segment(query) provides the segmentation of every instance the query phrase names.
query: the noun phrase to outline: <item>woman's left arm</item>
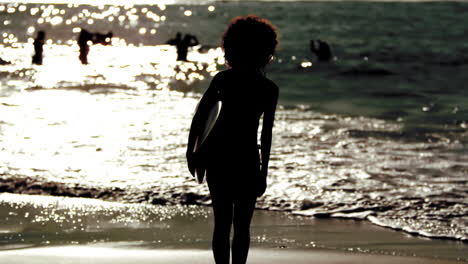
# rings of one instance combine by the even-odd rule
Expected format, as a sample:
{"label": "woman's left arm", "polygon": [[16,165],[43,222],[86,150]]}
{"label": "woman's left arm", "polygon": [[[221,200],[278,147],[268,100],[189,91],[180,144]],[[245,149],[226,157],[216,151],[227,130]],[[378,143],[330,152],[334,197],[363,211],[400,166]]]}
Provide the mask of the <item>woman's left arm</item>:
{"label": "woman's left arm", "polygon": [[268,172],[268,166],[270,157],[270,153],[272,140],[272,130],[273,128],[279,90],[277,86],[273,84],[271,88],[270,93],[267,97],[266,105],[264,110],[263,117],[263,123],[261,135],[261,159],[260,182],[261,186],[260,186],[258,191],[257,196],[262,196],[266,189],[266,180]]}

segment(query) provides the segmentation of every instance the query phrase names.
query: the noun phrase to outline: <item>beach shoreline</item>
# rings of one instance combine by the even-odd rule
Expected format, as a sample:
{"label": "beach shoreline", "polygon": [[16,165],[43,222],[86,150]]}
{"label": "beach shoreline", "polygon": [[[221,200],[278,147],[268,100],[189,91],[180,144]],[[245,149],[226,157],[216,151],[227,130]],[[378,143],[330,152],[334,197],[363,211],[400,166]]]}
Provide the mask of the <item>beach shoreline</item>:
{"label": "beach shoreline", "polygon": [[[154,250],[142,249],[137,249],[130,247],[125,248],[123,247],[117,248],[110,246],[99,247],[95,246],[69,246],[67,247],[50,247],[19,250],[15,252],[1,252],[0,257],[8,263],[14,264],[19,263],[62,263],[66,264],[79,263],[98,263],[102,264],[113,263],[124,263],[137,262],[142,264],[149,263],[191,263],[195,264],[202,263],[213,263],[211,250],[169,249],[171,250],[158,249]],[[328,250],[306,250],[284,249],[280,250],[270,249],[252,249],[250,252],[249,263],[253,264],[258,263],[292,263],[303,264],[307,263],[330,264],[347,263],[349,264],[370,262],[378,264],[403,263],[415,264],[419,263],[436,264],[436,263],[443,264],[460,263],[455,261],[408,257],[379,255],[355,253],[350,253]]]}
{"label": "beach shoreline", "polygon": [[[0,259],[7,263],[121,263],[136,261],[143,263],[186,263],[188,259],[193,263],[204,263],[213,261],[210,250],[212,222],[211,208],[205,206],[185,205],[168,206],[144,204],[127,204],[94,199],[0,193],[0,215],[2,219],[0,229]],[[288,213],[256,210],[251,228],[252,238],[250,263],[283,263],[288,260],[297,263],[361,263],[369,261],[375,263],[455,263],[468,262],[468,244],[458,241],[429,239],[418,237],[376,226],[366,221],[294,216]]]}

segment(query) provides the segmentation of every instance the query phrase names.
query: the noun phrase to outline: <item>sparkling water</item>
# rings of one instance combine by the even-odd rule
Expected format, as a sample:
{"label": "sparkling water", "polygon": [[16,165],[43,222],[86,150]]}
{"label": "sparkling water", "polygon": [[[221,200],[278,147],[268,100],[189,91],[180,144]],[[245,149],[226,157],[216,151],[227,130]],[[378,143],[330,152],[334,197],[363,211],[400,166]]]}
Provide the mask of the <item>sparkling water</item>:
{"label": "sparkling water", "polygon": [[[468,36],[466,32],[468,4],[460,2],[287,2],[221,2],[165,4],[110,5],[9,3],[0,5],[0,57],[11,64],[0,65],[0,191],[76,196],[159,204],[210,204],[207,186],[197,184],[186,168],[185,153],[188,131],[193,112],[200,97],[217,71],[225,69],[223,53],[219,47],[220,37],[230,19],[238,15],[256,14],[272,21],[280,31],[280,47],[272,63],[267,69],[267,76],[278,84],[281,91],[275,126],[268,189],[258,203],[259,208],[289,211],[303,215],[367,219],[376,224],[426,236],[468,240],[468,95],[466,90],[468,63]],[[80,65],[76,40],[81,27],[93,32],[114,33],[111,46],[90,46],[89,65]],[[195,34],[202,44],[189,51],[188,62],[176,62],[176,47],[164,44],[178,32]],[[330,44],[333,54],[331,63],[318,62],[308,47],[311,39],[322,39]],[[43,66],[31,65],[34,38],[39,30],[47,31]]]}

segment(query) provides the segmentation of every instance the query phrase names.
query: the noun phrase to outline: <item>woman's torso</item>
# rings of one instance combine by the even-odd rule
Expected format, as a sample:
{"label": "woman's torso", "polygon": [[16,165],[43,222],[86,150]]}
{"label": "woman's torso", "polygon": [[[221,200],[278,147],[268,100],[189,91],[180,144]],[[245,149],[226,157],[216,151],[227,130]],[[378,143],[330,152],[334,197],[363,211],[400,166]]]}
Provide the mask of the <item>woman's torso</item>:
{"label": "woman's torso", "polygon": [[259,121],[265,107],[265,95],[268,91],[268,85],[270,81],[263,76],[260,72],[241,72],[233,70],[228,70],[221,73],[217,88],[219,92],[219,97],[223,104],[219,119],[212,133],[209,145],[210,153],[208,161],[209,167],[226,167],[234,171],[243,170],[258,169],[259,163],[258,142],[257,140]]}

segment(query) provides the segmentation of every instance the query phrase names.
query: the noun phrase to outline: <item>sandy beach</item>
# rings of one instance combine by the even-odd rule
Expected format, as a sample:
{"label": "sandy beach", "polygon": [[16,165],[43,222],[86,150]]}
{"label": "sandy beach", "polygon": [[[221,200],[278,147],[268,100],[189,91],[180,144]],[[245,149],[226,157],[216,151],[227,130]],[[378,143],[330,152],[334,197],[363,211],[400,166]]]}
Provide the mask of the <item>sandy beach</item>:
{"label": "sandy beach", "polygon": [[[4,263],[149,263],[213,263],[210,247],[210,241],[212,222],[210,207],[190,206],[158,206],[143,204],[127,204],[82,198],[73,198],[1,193],[0,198],[0,260]],[[283,212],[259,211],[255,213],[252,225],[252,242],[249,263],[459,263],[468,261],[468,245],[462,242],[447,240],[434,240],[413,236],[388,229],[378,227],[364,221],[341,219],[325,219],[293,216]]]}
{"label": "sandy beach", "polygon": [[[151,263],[166,263],[175,264],[190,263],[194,264],[213,263],[211,251],[207,250],[160,250],[136,249],[129,245],[127,247],[97,246],[82,246],[52,247],[3,252],[0,254],[0,258],[6,263],[16,264],[17,263],[58,263],[69,264],[84,263],[97,264],[138,263],[142,264]],[[377,264],[404,263],[416,264],[449,263],[460,263],[456,261],[439,260],[420,258],[372,255],[366,254],[353,254],[334,251],[312,250],[298,250],[286,249],[282,250],[268,249],[253,249],[250,253],[249,263],[253,264],[270,263],[289,263],[304,264],[308,263],[327,264],[336,264],[345,263],[350,264],[365,263],[369,262]]]}

